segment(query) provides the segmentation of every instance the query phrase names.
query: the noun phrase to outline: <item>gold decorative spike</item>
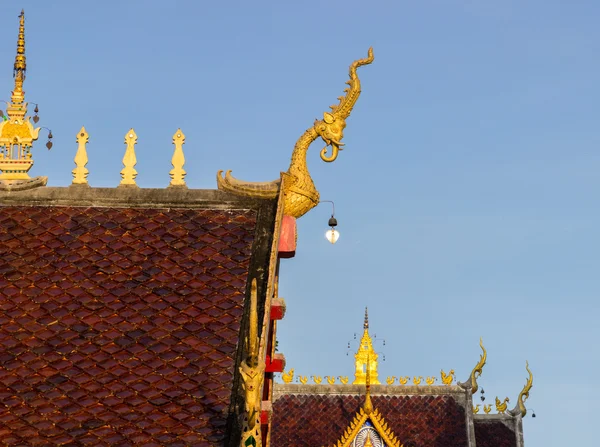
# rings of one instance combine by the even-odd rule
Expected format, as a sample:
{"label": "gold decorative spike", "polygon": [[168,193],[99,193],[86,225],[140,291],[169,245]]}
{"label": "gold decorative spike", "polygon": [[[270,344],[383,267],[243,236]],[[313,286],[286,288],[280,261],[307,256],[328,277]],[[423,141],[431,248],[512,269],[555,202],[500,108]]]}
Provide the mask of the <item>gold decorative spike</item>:
{"label": "gold decorative spike", "polygon": [[509,401],[508,397],[505,398],[503,402],[502,403],[496,395],[495,401],[496,411],[500,414],[504,414],[507,408],[507,405]]}
{"label": "gold decorative spike", "polygon": [[409,379],[410,379],[409,376],[401,376],[403,377],[399,377],[399,381],[401,385],[405,385],[407,384]]}
{"label": "gold decorative spike", "polygon": [[311,376],[313,380],[314,383],[317,384],[321,384],[322,380],[322,377],[320,376]]}
{"label": "gold decorative spike", "polygon": [[389,385],[393,385],[396,379],[396,376],[393,376],[389,377],[389,375],[386,379],[386,383]]}
{"label": "gold decorative spike", "polygon": [[425,379],[427,384],[431,386],[436,380],[436,378],[434,377],[426,377],[426,379]]}
{"label": "gold decorative spike", "polygon": [[421,376],[417,377],[415,377],[417,376],[413,377],[413,382],[415,385],[419,385],[421,382],[423,378]]}
{"label": "gold decorative spike", "polygon": [[[0,184],[4,181],[10,182],[15,181],[30,180],[28,173],[34,163],[31,152],[32,145],[38,138],[40,128],[34,128],[29,117],[26,117],[28,104],[24,101],[25,95],[23,88],[26,71],[25,40],[25,16],[23,10],[19,16],[20,22],[16,54],[13,71],[14,81],[14,89],[11,95],[11,100],[7,107],[7,117],[0,119]],[[39,179],[35,186],[42,186],[47,179]]]}
{"label": "gold decorative spike", "polygon": [[242,429],[242,440],[240,445],[243,447],[251,445],[259,447],[262,445],[260,430],[260,417],[265,364],[260,362],[258,358],[259,338],[258,330],[257,291],[257,282],[254,277],[251,284],[250,310],[248,336],[246,340],[247,344],[247,357],[243,360],[239,369],[242,380],[242,387],[244,391],[245,403],[244,421]]}
{"label": "gold decorative spike", "polygon": [[477,406],[473,406],[473,412],[474,414],[478,414],[480,409],[480,404],[475,405]]}
{"label": "gold decorative spike", "polygon": [[137,176],[137,171],[133,168],[137,163],[135,151],[135,145],[137,142],[137,136],[133,128],[125,135],[126,151],[123,160],[124,167],[121,171],[122,181],[121,179],[120,185],[127,186],[137,186],[135,180]]}
{"label": "gold decorative spike", "polygon": [[[366,390],[365,401],[363,405],[363,410],[367,415],[371,413],[373,409],[373,406],[371,401],[370,392],[371,380],[370,382],[371,375],[369,358],[367,358],[367,366],[365,386]],[[368,329],[368,321],[366,316],[364,321],[366,321],[365,325]]]}
{"label": "gold decorative spike", "polygon": [[483,409],[484,409],[485,414],[489,414],[491,411],[491,404],[487,404],[489,405],[484,405]]}
{"label": "gold decorative spike", "polygon": [[349,379],[348,380],[348,376],[339,376],[338,378],[342,384],[347,384]]}
{"label": "gold decorative spike", "polygon": [[327,379],[328,384],[332,384],[331,385],[335,383],[335,376],[325,376],[326,381]]}
{"label": "gold decorative spike", "polygon": [[443,383],[447,385],[451,385],[453,380],[453,376],[455,373],[453,369],[451,369],[448,374],[448,376],[442,369],[441,372],[441,378]]}
{"label": "gold decorative spike", "polygon": [[482,339],[480,337],[480,346],[483,352],[478,363],[472,371],[470,376],[471,388],[471,393],[474,394],[478,389],[477,378],[482,374],[483,366],[485,365],[487,357],[487,353],[482,343]]}
{"label": "gold decorative spike", "polygon": [[85,128],[82,127],[77,136],[78,148],[74,160],[76,167],[72,172],[73,176],[72,184],[88,184],[87,179],[88,174],[89,170],[85,168],[88,162],[88,158],[86,148],[86,144],[89,140],[89,136]]}
{"label": "gold decorative spike", "polygon": [[308,377],[306,376],[298,376],[299,380],[301,383],[301,384],[305,385],[307,383],[308,379]]}
{"label": "gold decorative spike", "polygon": [[293,368],[289,370],[288,373],[284,372],[282,372],[282,378],[285,383],[290,383],[293,381],[294,375],[294,370]]}
{"label": "gold decorative spike", "polygon": [[[307,167],[306,155],[309,147],[317,138],[321,137],[327,146],[321,151],[321,159],[327,162],[333,162],[342,148],[343,131],[346,126],[346,120],[350,114],[361,92],[361,87],[357,72],[358,67],[370,64],[374,59],[372,47],[370,47],[367,58],[357,60],[352,63],[349,71],[350,79],[347,83],[346,95],[340,98],[340,103],[331,107],[331,113],[325,112],[322,120],[317,120],[297,141],[293,151],[290,165],[287,171],[283,174],[284,180],[283,184],[285,197],[284,208],[284,214],[299,218],[318,204],[320,196],[314,184]],[[280,180],[269,182],[246,182],[238,180],[231,176],[231,171],[227,171],[224,177],[220,174],[224,171],[218,171],[217,176],[217,188],[241,195],[263,198],[273,198],[277,196],[280,186]],[[327,155],[329,145],[333,153]]]}
{"label": "gold decorative spike", "polygon": [[185,161],[184,155],[182,147],[185,142],[185,136],[179,128],[173,136],[173,142],[175,146],[174,155],[173,153],[172,162],[173,168],[170,172],[171,179],[170,186],[178,186],[182,187],[187,186],[184,179],[186,172],[183,168]]}
{"label": "gold decorative spike", "polygon": [[366,307],[365,309],[364,330],[357,353],[355,355],[355,379],[353,384],[366,384],[366,371],[369,367],[371,376],[370,379],[372,384],[380,384],[378,377],[378,354],[374,351],[372,341],[368,331],[369,327],[368,316],[368,310]]}
{"label": "gold decorative spike", "polygon": [[527,410],[524,404],[525,400],[527,400],[529,396],[529,391],[531,390],[533,382],[533,377],[532,373],[529,368],[527,361],[526,363],[526,368],[528,372],[529,376],[525,385],[518,397],[517,405],[511,412],[511,414],[515,415],[520,413],[521,417],[523,417],[527,414]]}

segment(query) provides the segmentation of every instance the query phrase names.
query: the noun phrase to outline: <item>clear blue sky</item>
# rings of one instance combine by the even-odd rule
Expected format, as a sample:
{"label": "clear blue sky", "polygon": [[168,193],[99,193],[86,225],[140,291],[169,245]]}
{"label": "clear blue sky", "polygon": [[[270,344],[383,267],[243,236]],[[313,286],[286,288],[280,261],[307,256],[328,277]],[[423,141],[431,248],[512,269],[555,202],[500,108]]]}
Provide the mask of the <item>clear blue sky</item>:
{"label": "clear blue sky", "polygon": [[173,132],[180,126],[186,135],[187,184],[194,188],[216,188],[215,171],[230,168],[238,178],[259,181],[273,180],[287,167],[295,140],[342,93],[349,63],[374,47],[375,63],[359,70],[364,92],[347,124],[345,148],[333,165],[319,159],[320,143],[309,151],[309,167],[323,199],[335,200],[341,238],[333,247],[323,237],[331,208],[325,203],[300,220],[297,258],[281,262],[281,293],[289,305],[285,320],[279,325],[280,347],[291,367],[301,374],[352,375],[352,357],[346,355],[346,342],[361,330],[364,306],[369,305],[372,331],[387,340],[380,375],[436,375],[453,367],[463,381],[479,358],[479,336],[489,351],[481,382],[490,401],[508,396],[513,406],[527,376],[524,368],[526,358],[535,376],[528,407],[535,409],[538,417],[524,420],[526,446],[594,445],[592,415],[598,405],[600,260],[600,129],[598,125],[600,97],[600,3],[596,1],[410,1],[244,2],[168,1],[43,2],[31,0],[0,3],[0,99],[9,99],[19,11],[26,7],[28,74],[25,86],[28,100],[40,104],[40,124],[52,128],[55,146],[49,153],[41,140],[34,151],[34,175],[48,175],[53,186],[70,184],[78,130],[84,124],[89,132],[89,182],[94,186],[117,186],[124,148],[123,137],[131,126],[137,131],[138,184],[144,188],[168,185]]}

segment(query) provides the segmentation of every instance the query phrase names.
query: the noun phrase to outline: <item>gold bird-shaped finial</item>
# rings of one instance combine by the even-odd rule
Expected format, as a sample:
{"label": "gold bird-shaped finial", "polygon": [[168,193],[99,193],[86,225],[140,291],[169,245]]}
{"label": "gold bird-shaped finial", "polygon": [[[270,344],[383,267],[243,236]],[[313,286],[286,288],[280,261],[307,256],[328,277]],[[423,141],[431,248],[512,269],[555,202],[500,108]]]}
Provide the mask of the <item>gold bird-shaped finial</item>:
{"label": "gold bird-shaped finial", "polygon": [[423,376],[414,376],[413,378],[413,382],[415,385],[419,385],[421,382],[423,378],[421,377]]}
{"label": "gold bird-shaped finial", "polygon": [[406,385],[408,383],[409,377],[407,376],[402,376],[398,378],[401,385]]}
{"label": "gold bird-shaped finial", "polygon": [[348,376],[340,376],[338,377],[339,379],[342,384],[347,384],[349,379]]}
{"label": "gold bird-shaped finial", "polygon": [[311,376],[315,384],[321,384],[322,380],[322,377],[320,376]]}
{"label": "gold bird-shaped finial", "polygon": [[444,371],[445,370],[441,370],[441,376],[442,382],[446,385],[451,385],[453,381],[453,376],[455,372],[452,368],[447,375]]}
{"label": "gold bird-shaped finial", "polygon": [[386,377],[386,382],[388,385],[392,385],[395,381],[396,380],[396,376]]}
{"label": "gold bird-shaped finial", "polygon": [[335,376],[325,376],[326,381],[327,379],[328,384],[332,384],[331,385],[335,383]]}
{"label": "gold bird-shaped finial", "polygon": [[285,370],[283,373],[282,371],[282,378],[285,383],[290,383],[293,381],[294,377],[294,370],[292,367],[286,374]]}
{"label": "gold bird-shaped finial", "polygon": [[484,409],[485,414],[489,414],[491,411],[491,404],[487,404],[489,405],[484,405],[483,409]]}
{"label": "gold bird-shaped finial", "polygon": [[434,382],[435,382],[436,378],[432,376],[430,377],[426,377],[426,379],[425,379],[427,384],[431,386]]}
{"label": "gold bird-shaped finial", "polygon": [[473,407],[473,412],[474,414],[478,414],[480,409],[480,404],[477,404],[477,405]]}
{"label": "gold bird-shaped finial", "polygon": [[299,376],[298,378],[301,383],[301,384],[305,385],[307,383],[308,379],[308,377],[306,376]]}
{"label": "gold bird-shaped finial", "polygon": [[500,414],[504,414],[507,408],[507,405],[509,401],[509,399],[507,396],[501,404],[501,402],[497,396],[496,396],[495,400],[495,404],[497,412]]}

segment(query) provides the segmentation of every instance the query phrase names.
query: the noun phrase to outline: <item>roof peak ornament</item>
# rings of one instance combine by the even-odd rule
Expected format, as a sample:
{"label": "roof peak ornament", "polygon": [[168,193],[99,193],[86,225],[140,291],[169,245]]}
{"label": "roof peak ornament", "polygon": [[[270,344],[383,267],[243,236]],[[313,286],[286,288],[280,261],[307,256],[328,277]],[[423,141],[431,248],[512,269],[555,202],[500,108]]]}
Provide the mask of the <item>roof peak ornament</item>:
{"label": "roof peak ornament", "polygon": [[355,355],[355,379],[353,384],[367,384],[367,382],[379,385],[380,383],[378,379],[378,355],[373,346],[373,341],[369,333],[368,311],[365,307],[364,332],[361,338],[359,347]]}
{"label": "roof peak ornament", "polygon": [[[13,68],[14,88],[11,94],[11,101],[7,103],[6,116],[0,111],[0,190],[9,190],[27,189],[45,185],[48,177],[38,177],[31,179],[28,174],[34,162],[32,158],[31,149],[33,142],[37,140],[41,128],[34,128],[27,114],[28,103],[25,102],[25,93],[22,89],[26,74],[25,35],[25,18],[24,9],[19,16],[19,29],[16,54]],[[35,124],[40,119],[37,115],[38,109],[36,104],[33,120]],[[49,140],[47,146],[49,150],[52,145],[50,141],[52,134],[49,130]]]}
{"label": "roof peak ornament", "polygon": [[531,390],[533,382],[533,376],[531,371],[529,368],[528,362],[526,360],[526,369],[528,372],[529,376],[525,385],[518,397],[517,404],[514,409],[509,412],[511,415],[515,416],[520,414],[521,417],[525,417],[527,413],[527,410],[524,404],[525,400],[529,399],[529,391]]}
{"label": "roof peak ornament", "polygon": [[471,372],[469,380],[467,382],[459,383],[457,384],[465,388],[471,387],[471,393],[474,394],[479,388],[477,382],[477,378],[481,376],[483,367],[486,363],[487,357],[487,353],[484,347],[482,342],[482,338],[480,336],[480,346],[483,352],[480,356],[480,360],[479,361]]}
{"label": "roof peak ornament", "polygon": [[[339,104],[331,106],[331,113],[324,112],[322,120],[315,120],[314,124],[297,141],[293,151],[289,168],[282,176],[283,180],[277,180],[270,182],[247,182],[236,179],[232,176],[230,170],[226,172],[224,177],[220,174],[224,171],[217,171],[217,184],[219,189],[231,192],[235,194],[260,198],[275,198],[282,186],[284,190],[284,214],[297,218],[301,217],[319,203],[320,196],[314,184],[307,167],[306,154],[311,144],[319,137],[327,144],[320,152],[321,159],[326,162],[333,162],[342,148],[343,131],[346,126],[346,120],[350,114],[361,92],[361,85],[356,70],[361,66],[370,64],[374,61],[373,49],[369,48],[368,57],[354,61],[350,66],[349,71],[350,80],[346,82],[350,86],[343,91],[347,94],[339,97]],[[331,154],[328,156],[328,147],[331,147]]]}

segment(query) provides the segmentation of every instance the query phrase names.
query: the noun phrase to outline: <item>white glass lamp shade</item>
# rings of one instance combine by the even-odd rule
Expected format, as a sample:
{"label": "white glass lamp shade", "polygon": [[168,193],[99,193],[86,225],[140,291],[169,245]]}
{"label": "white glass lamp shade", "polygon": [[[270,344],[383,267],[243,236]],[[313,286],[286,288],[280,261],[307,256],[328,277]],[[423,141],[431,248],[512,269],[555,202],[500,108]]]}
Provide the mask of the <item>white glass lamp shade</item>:
{"label": "white glass lamp shade", "polygon": [[340,235],[338,231],[332,228],[326,232],[325,235],[326,238],[331,244],[335,244],[339,238]]}

